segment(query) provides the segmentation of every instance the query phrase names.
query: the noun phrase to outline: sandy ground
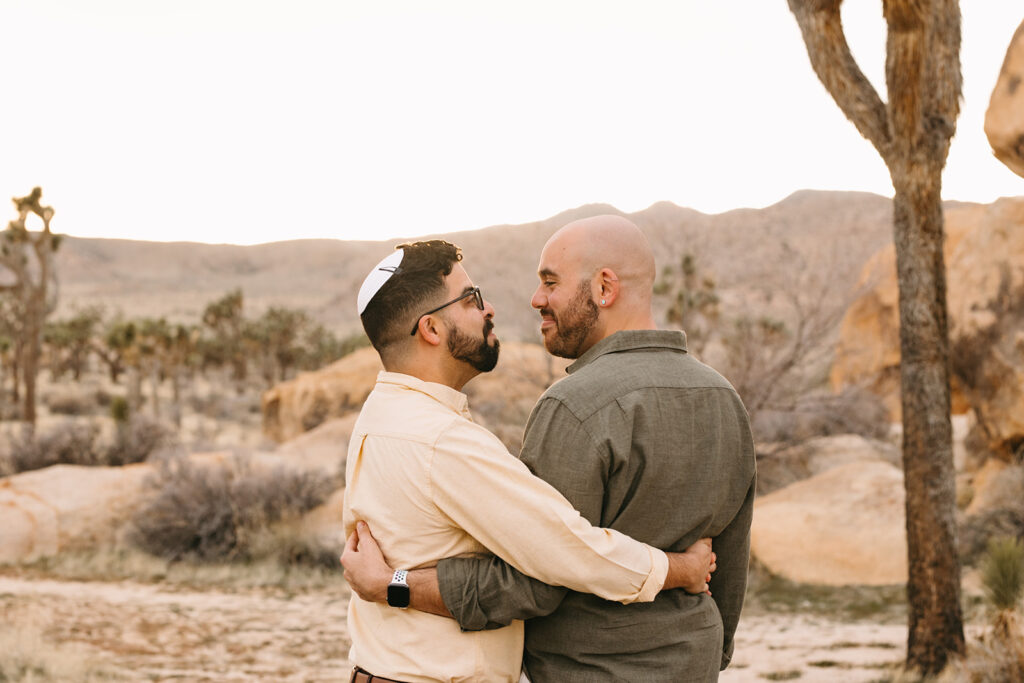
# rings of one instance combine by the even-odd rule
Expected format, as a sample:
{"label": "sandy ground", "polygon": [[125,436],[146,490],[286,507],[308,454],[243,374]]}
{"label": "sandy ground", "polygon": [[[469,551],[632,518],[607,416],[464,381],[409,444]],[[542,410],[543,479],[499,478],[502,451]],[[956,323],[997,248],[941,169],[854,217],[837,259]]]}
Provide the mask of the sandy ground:
{"label": "sandy ground", "polygon": [[[348,589],[286,595],[280,591],[258,590],[224,591],[182,589],[178,586],[127,582],[86,582],[0,576],[0,623],[40,631],[46,643],[75,644],[104,669],[122,673],[127,680],[180,681],[335,681],[345,679],[348,638],[345,623]],[[741,620],[733,664],[720,678],[725,683],[776,680],[867,682],[880,680],[903,658],[906,633],[904,625],[833,621],[825,617],[802,615],[752,615]]]}
{"label": "sandy ground", "polygon": [[905,655],[906,627],[902,625],[879,625],[867,622],[836,622],[823,617],[797,615],[759,616],[741,618],[736,639],[736,649],[733,662],[720,678],[723,683],[774,680],[796,680],[806,683],[841,681],[853,683],[878,681],[901,662]]}
{"label": "sandy ground", "polygon": [[104,668],[124,673],[128,680],[223,681],[339,681],[347,675],[348,638],[345,623],[348,594],[346,587],[336,593],[307,593],[290,596],[261,591],[230,592],[178,590],[174,587],[148,584],[36,580],[0,576],[0,623],[42,629],[45,641],[84,645]]}

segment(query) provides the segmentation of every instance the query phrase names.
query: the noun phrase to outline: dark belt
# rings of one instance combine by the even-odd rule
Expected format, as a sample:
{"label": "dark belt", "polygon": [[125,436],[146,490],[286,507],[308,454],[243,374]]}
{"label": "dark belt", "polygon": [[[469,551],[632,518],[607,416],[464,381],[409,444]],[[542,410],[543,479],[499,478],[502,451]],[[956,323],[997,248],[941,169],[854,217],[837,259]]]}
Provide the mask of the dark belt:
{"label": "dark belt", "polygon": [[353,670],[352,675],[350,679],[350,683],[371,683],[375,682],[382,683],[403,683],[403,682],[392,679],[374,675],[357,666]]}

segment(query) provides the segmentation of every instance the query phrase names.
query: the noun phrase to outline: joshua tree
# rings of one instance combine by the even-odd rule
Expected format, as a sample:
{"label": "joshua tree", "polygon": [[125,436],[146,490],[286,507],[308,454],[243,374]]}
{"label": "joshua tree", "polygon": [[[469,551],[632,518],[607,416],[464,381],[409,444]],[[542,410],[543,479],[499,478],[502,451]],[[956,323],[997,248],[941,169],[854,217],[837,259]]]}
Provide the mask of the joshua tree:
{"label": "joshua tree", "polygon": [[[18,215],[0,235],[0,265],[8,271],[13,278],[0,285],[0,292],[10,295],[19,314],[15,342],[17,348],[18,364],[25,390],[22,417],[30,429],[34,429],[36,420],[36,381],[41,351],[41,342],[44,322],[57,306],[57,282],[54,259],[55,253],[60,244],[60,236],[51,233],[50,223],[55,211],[40,204],[42,189],[36,186],[28,196],[12,199]],[[24,222],[31,212],[43,221],[42,232],[30,232]]]}
{"label": "joshua tree", "polygon": [[858,67],[849,50],[840,18],[841,0],[787,0],[802,33],[814,71],[844,113],[877,150],[889,170],[894,189],[894,228],[899,289],[903,434],[909,574],[908,586],[909,628],[906,668],[924,675],[936,674],[964,653],[956,527],[949,382],[949,350],[945,274],[943,251],[944,219],[941,204],[941,177],[959,112],[961,92],[959,7],[957,0],[883,0],[883,14],[888,27],[886,78],[889,102],[884,102]]}
{"label": "joshua tree", "polygon": [[89,354],[94,346],[94,333],[102,318],[102,311],[97,307],[88,307],[75,313],[72,317],[44,324],[43,336],[50,358],[51,372],[55,380],[69,370],[74,380],[80,382],[81,375],[87,364]]}

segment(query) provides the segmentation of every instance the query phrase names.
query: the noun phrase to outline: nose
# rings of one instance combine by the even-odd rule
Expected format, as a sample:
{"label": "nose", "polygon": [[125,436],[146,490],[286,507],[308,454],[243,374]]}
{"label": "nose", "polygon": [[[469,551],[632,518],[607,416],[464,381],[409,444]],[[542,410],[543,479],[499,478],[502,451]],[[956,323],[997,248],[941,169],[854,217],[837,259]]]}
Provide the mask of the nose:
{"label": "nose", "polygon": [[536,309],[540,309],[545,307],[547,301],[546,297],[543,293],[543,285],[538,285],[531,299],[531,306]]}
{"label": "nose", "polygon": [[484,315],[486,319],[490,319],[494,317],[495,311],[493,307],[489,301],[485,299],[484,302]]}

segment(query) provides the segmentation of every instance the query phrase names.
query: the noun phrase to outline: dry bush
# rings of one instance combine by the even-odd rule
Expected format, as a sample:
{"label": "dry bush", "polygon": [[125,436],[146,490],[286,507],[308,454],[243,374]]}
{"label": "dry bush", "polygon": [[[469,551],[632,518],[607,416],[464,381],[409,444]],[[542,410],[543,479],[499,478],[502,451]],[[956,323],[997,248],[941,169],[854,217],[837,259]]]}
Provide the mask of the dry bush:
{"label": "dry bush", "polygon": [[5,476],[21,472],[35,470],[59,464],[97,465],[102,464],[98,445],[99,429],[95,423],[85,423],[68,420],[44,432],[34,434],[30,431],[24,430],[12,440],[6,453],[0,454],[0,474]]}
{"label": "dry bush", "polygon": [[70,419],[61,422],[46,430],[35,433],[25,430],[12,439],[6,450],[0,453],[0,477],[40,469],[60,464],[91,466],[119,466],[144,461],[160,449],[175,447],[177,443],[175,434],[171,428],[151,418],[137,415],[119,427],[113,443],[105,443],[100,437],[100,428],[96,422],[83,422]]}
{"label": "dry bush", "polygon": [[766,408],[753,415],[752,430],[758,443],[775,443],[775,450],[816,437],[844,434],[855,434],[871,439],[880,440],[885,438],[889,428],[887,410],[879,397],[865,390],[853,386],[844,388],[840,394],[814,392],[800,396],[790,404],[776,408]]}
{"label": "dry bush", "polygon": [[988,548],[990,541],[999,538],[1024,538],[1024,501],[1020,496],[1020,486],[1024,480],[1024,468],[1018,465],[1006,469],[994,484],[997,488],[994,493],[992,506],[966,518],[960,523],[959,536],[961,562],[967,565],[976,565]]}
{"label": "dry bush", "polygon": [[257,469],[239,457],[223,463],[195,463],[182,457],[163,461],[157,474],[149,483],[152,493],[149,503],[141,507],[133,516],[129,537],[132,543],[144,551],[169,560],[190,559],[205,562],[224,560],[248,560],[259,559],[278,551],[288,559],[321,563],[322,555],[315,549],[297,550],[292,539],[288,545],[280,541],[288,534],[279,532],[280,525],[287,525],[324,502],[338,486],[336,479],[318,471],[302,471],[284,467]]}
{"label": "dry bush", "polygon": [[154,418],[143,415],[134,415],[124,423],[119,423],[114,441],[106,451],[103,464],[110,466],[120,466],[144,461],[152,455],[161,451],[176,448],[178,444],[177,433],[171,426]]}
{"label": "dry bush", "polygon": [[50,393],[45,399],[45,403],[50,413],[62,415],[77,416],[95,414],[101,408],[96,394],[73,388],[63,391]]}

